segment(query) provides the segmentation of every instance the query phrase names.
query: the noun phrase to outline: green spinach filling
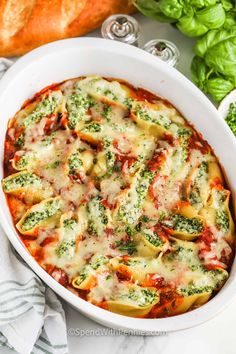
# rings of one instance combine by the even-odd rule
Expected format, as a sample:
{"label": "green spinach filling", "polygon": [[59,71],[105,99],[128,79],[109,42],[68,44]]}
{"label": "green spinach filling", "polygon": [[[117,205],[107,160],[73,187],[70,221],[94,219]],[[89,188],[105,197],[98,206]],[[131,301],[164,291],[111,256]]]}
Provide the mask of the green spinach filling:
{"label": "green spinach filling", "polygon": [[138,118],[151,123],[156,124],[166,129],[169,129],[171,125],[171,120],[168,118],[162,115],[156,116],[158,117],[152,116],[151,112],[149,112],[149,110],[145,108],[140,105],[137,105],[136,108],[135,112]]}
{"label": "green spinach filling", "polygon": [[155,290],[146,288],[140,288],[136,289],[133,288],[129,289],[128,293],[121,295],[121,299],[128,299],[135,302],[139,307],[143,307],[149,305],[150,305],[156,300],[157,296],[157,294]]}
{"label": "green spinach filling", "polygon": [[101,132],[102,128],[101,124],[93,122],[91,123],[90,123],[83,128],[82,131],[85,132],[89,132],[94,133]]}
{"label": "green spinach filling", "polygon": [[228,232],[229,230],[229,219],[228,212],[225,210],[217,210],[216,213],[216,225],[224,232]]}
{"label": "green spinach filling", "polygon": [[39,211],[33,211],[28,214],[24,220],[21,226],[21,227],[23,231],[27,231],[32,229],[41,222],[51,217],[60,211],[61,205],[61,204],[60,200],[53,200],[46,202],[43,206],[43,210]]}
{"label": "green spinach filling", "polygon": [[86,121],[88,118],[87,114],[89,107],[90,109],[93,105],[93,101],[91,97],[89,96],[84,95],[80,89],[76,89],[78,90],[69,95],[66,104],[66,108],[68,112],[68,125],[69,129],[73,130],[75,129],[77,124],[81,121]]}
{"label": "green spinach filling", "polygon": [[74,256],[75,246],[75,241],[73,240],[64,240],[59,246],[56,250],[56,255],[57,253],[58,257],[72,258]]}
{"label": "green spinach filling", "polygon": [[159,247],[163,245],[163,241],[162,240],[157,234],[150,230],[144,230],[142,233],[143,237],[151,244],[155,247]]}
{"label": "green spinach filling", "polygon": [[79,274],[79,279],[77,279],[76,284],[79,285],[85,280],[92,271],[95,271],[100,267],[106,264],[108,261],[107,257],[103,256],[100,256],[92,262],[84,266]]}
{"label": "green spinach filling", "polygon": [[102,198],[99,196],[94,196],[90,201],[87,206],[88,216],[89,216],[88,221],[88,232],[93,235],[97,235],[98,236],[102,234],[108,223],[108,218],[105,206],[101,203]]}
{"label": "green spinach filling", "polygon": [[23,123],[26,128],[30,126],[31,124],[39,122],[42,118],[47,116],[53,113],[55,110],[57,106],[59,101],[59,97],[55,95],[52,94],[47,97],[42,101],[38,104],[31,114],[30,114],[25,118]]}
{"label": "green spinach filling", "polygon": [[134,188],[133,188],[128,192],[126,197],[122,202],[119,209],[118,214],[118,218],[123,221],[128,223],[129,224],[134,224],[140,216],[142,203],[145,198],[150,184],[154,177],[154,173],[148,170],[143,170],[142,172],[141,170],[139,177],[138,177]]}
{"label": "green spinach filling", "polygon": [[67,229],[73,230],[76,225],[77,225],[77,221],[73,219],[65,219],[63,222],[63,226],[66,230]]}
{"label": "green spinach filling", "polygon": [[135,242],[132,240],[119,240],[121,241],[116,241],[116,245],[119,250],[122,251],[123,251],[129,254],[130,255],[134,254],[137,250]]}
{"label": "green spinach filling", "polygon": [[82,165],[83,167],[83,162],[81,158],[80,159],[80,154],[77,152],[76,152],[72,154],[71,155],[68,160],[69,170],[69,174],[72,175],[81,170]]}
{"label": "green spinach filling", "polygon": [[16,166],[18,169],[23,169],[28,165],[29,161],[29,156],[25,155],[24,155],[17,161]]}
{"label": "green spinach filling", "polygon": [[166,226],[171,228],[176,231],[191,234],[197,234],[201,233],[203,229],[203,225],[202,221],[197,218],[188,218],[179,214],[175,214],[174,216],[173,214],[169,220],[162,221],[162,223]]}
{"label": "green spinach filling", "polygon": [[24,172],[26,173],[22,173],[14,177],[11,176],[4,179],[3,182],[3,188],[5,192],[7,192],[11,190],[14,190],[28,186],[32,186],[32,185],[36,184],[40,186],[41,184],[41,179],[37,176],[35,174],[28,172]]}

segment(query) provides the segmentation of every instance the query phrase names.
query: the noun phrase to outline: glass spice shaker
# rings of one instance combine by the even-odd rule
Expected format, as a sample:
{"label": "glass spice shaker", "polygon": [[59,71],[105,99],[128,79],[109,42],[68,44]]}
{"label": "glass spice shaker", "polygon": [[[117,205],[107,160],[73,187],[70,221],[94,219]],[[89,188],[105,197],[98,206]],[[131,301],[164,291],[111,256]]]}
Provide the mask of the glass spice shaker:
{"label": "glass spice shaker", "polygon": [[144,50],[156,56],[171,66],[176,67],[178,63],[180,54],[178,49],[175,45],[175,44],[167,40],[161,39],[155,39],[148,42],[144,45],[143,50]]}
{"label": "glass spice shaker", "polygon": [[103,23],[101,29],[101,33],[103,38],[114,40],[129,44],[136,46],[138,46],[138,39],[140,35],[140,26],[139,24],[134,17],[128,15],[122,14],[118,14],[108,17]]}

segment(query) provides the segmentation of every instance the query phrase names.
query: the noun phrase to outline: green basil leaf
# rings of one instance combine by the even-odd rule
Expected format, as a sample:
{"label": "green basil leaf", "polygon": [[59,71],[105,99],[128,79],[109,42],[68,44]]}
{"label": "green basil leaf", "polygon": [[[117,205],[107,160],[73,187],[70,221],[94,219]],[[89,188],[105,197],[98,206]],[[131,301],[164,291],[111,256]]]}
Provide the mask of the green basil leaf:
{"label": "green basil leaf", "polygon": [[220,73],[225,76],[236,78],[236,36],[233,36],[222,41],[213,46],[214,47],[209,48],[205,55],[205,60],[207,65],[212,68],[215,72]]}
{"label": "green basil leaf", "polygon": [[209,70],[206,65],[204,60],[197,56],[195,56],[192,61],[191,65],[192,79],[195,84],[202,90],[205,91],[205,82],[206,82]]}
{"label": "green basil leaf", "polygon": [[225,10],[225,11],[229,11],[233,9],[234,5],[233,6],[233,1],[229,0],[221,0],[221,2]]}
{"label": "green basil leaf", "polygon": [[216,78],[212,78],[207,81],[207,92],[211,95],[213,99],[217,102],[221,101],[229,92],[233,90],[234,86],[235,86],[234,83],[229,80],[219,77],[214,77]]}
{"label": "green basil leaf", "polygon": [[203,9],[196,12],[196,16],[197,20],[208,28],[211,29],[215,29],[220,27],[224,24],[225,20],[225,12],[223,7],[222,4],[216,4],[212,6],[209,6]]}
{"label": "green basil leaf", "polygon": [[205,6],[210,6],[216,4],[218,0],[192,0],[191,3],[191,5],[197,8],[203,8]]}
{"label": "green basil leaf", "polygon": [[226,13],[226,18],[223,26],[225,29],[232,30],[236,27],[236,11],[231,11]]}
{"label": "green basil leaf", "polygon": [[177,28],[186,35],[190,37],[193,37],[200,36],[206,33],[208,30],[207,26],[206,26],[199,21],[195,16],[185,16],[181,18],[177,24]]}
{"label": "green basil leaf", "polygon": [[133,3],[136,7],[142,14],[146,16],[154,19],[161,22],[167,22],[172,23],[170,22],[175,22],[176,20],[167,16],[161,11],[159,6],[159,2],[155,0],[133,0]]}
{"label": "green basil leaf", "polygon": [[167,16],[175,19],[179,19],[181,17],[183,9],[184,6],[182,1],[176,0],[160,0],[159,3],[160,10]]}
{"label": "green basil leaf", "polygon": [[229,39],[236,36],[236,28],[232,28],[231,30],[222,29],[218,30],[212,30],[210,31],[205,35],[197,41],[194,49],[196,54],[201,57],[204,57],[207,52],[211,47],[216,46],[221,42]]}

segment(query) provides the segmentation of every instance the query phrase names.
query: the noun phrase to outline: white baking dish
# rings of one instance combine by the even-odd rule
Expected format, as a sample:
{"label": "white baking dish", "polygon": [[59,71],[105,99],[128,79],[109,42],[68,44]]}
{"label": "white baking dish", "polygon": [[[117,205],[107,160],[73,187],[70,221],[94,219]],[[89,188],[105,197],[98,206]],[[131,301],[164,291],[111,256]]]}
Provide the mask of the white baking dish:
{"label": "white baking dish", "polygon": [[[99,74],[104,76],[122,78],[135,85],[146,88],[167,99],[175,105],[187,119],[192,122],[214,149],[224,169],[235,203],[236,197],[236,171],[235,162],[236,140],[228,127],[220,117],[216,109],[204,95],[189,81],[177,71],[150,54],[134,47],[116,42],[100,39],[83,38],[65,40],[46,45],[24,56],[11,67],[0,82],[0,115],[1,119],[0,132],[1,139],[0,148],[1,163],[3,163],[3,151],[5,134],[8,120],[20,107],[25,100],[47,85],[77,76],[91,74]],[[1,223],[13,246],[42,280],[64,299],[85,315],[105,325],[115,328],[119,328],[150,332],[179,330],[197,325],[211,318],[229,304],[236,292],[236,266],[235,261],[231,271],[230,278],[220,292],[210,301],[198,309],[175,317],[159,319],[140,319],[130,318],[109,312],[95,306],[79,298],[67,290],[46,273],[29,254],[21,242],[14,228],[4,195],[1,189],[0,194],[0,213]],[[3,170],[1,167],[0,175],[2,179]]]}

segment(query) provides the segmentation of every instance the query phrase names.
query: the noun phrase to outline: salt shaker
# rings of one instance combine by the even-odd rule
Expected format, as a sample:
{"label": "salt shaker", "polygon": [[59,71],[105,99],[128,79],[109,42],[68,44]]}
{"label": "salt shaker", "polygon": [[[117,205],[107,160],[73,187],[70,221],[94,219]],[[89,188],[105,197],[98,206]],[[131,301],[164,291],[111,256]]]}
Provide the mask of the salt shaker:
{"label": "salt shaker", "polygon": [[136,46],[138,46],[138,39],[140,35],[140,26],[139,24],[134,17],[128,15],[122,14],[118,14],[108,17],[103,23],[101,29],[101,33],[103,38],[114,40],[129,44]]}
{"label": "salt shaker", "polygon": [[180,54],[178,49],[175,45],[175,44],[167,40],[161,39],[155,39],[146,43],[143,48],[146,51],[156,56],[165,62],[169,65],[175,67],[178,63],[179,58]]}

